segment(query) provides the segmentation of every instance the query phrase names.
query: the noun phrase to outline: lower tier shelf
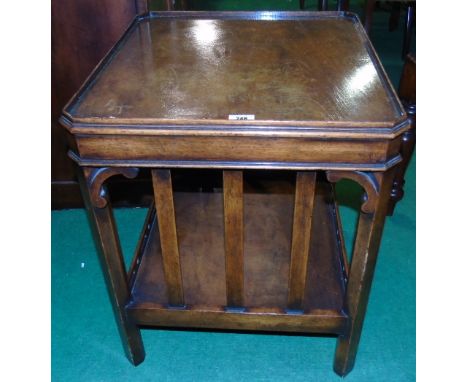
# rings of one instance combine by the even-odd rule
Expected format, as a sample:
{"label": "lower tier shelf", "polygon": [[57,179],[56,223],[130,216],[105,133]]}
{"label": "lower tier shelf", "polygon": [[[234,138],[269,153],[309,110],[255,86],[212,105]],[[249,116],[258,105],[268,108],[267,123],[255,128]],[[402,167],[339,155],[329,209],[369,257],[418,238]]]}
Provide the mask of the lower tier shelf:
{"label": "lower tier shelf", "polygon": [[226,311],[226,291],[224,245],[223,204],[223,192],[174,192],[174,203],[185,304],[184,308],[168,307],[166,284],[164,276],[157,220],[154,210],[149,215],[147,229],[131,273],[131,298],[126,310],[138,324],[145,325],[252,330],[267,330],[340,333],[347,322],[347,315],[342,312],[346,277],[343,252],[340,240],[340,226],[337,217],[332,185],[324,181],[317,181],[307,276],[302,311],[287,311],[288,285],[294,203],[294,187],[268,187],[258,184],[253,186],[246,183],[244,193],[244,311]]}

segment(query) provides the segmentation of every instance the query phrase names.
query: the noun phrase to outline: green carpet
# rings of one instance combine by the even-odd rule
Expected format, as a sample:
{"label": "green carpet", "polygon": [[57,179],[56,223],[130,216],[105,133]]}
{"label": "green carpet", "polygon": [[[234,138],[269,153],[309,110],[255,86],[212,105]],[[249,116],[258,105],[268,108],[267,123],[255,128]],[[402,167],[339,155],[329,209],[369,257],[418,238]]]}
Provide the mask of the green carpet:
{"label": "green carpet", "polygon": [[[116,327],[84,210],[52,211],[52,380],[57,381],[322,381],[337,381],[341,379],[332,370],[336,338],[305,336],[144,329],[142,333],[147,355],[144,363],[135,368],[125,358]],[[354,370],[346,377],[346,381],[415,381],[415,156],[407,173],[404,199],[397,205],[394,216],[387,219],[362,337]],[[375,46],[392,81],[397,84],[402,65],[400,58],[402,31],[388,33],[386,24],[389,14],[376,12],[372,36]],[[118,209],[115,213],[121,236],[121,242],[127,263],[131,257],[146,209]],[[342,182],[339,186],[339,195],[344,201],[341,211],[347,246],[351,246],[357,213],[351,206],[349,195],[356,195],[357,188],[352,182]],[[252,2],[230,1],[204,1],[214,9],[253,9]],[[297,9],[299,1],[258,1],[256,9]],[[317,1],[306,1],[307,7],[313,10]],[[359,1],[354,5],[359,12]]]}

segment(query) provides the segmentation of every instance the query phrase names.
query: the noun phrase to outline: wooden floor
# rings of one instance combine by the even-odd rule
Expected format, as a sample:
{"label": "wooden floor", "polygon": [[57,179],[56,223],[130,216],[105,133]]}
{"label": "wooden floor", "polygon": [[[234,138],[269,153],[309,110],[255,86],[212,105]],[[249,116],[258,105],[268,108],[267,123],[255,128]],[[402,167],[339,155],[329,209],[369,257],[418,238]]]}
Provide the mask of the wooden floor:
{"label": "wooden floor", "polygon": [[[287,306],[292,223],[294,203],[294,185],[284,180],[280,182],[262,181],[250,182],[247,173],[244,195],[244,300],[247,311],[285,313]],[[223,212],[223,191],[215,188],[213,192],[174,192],[174,201],[185,302],[187,306],[200,306],[218,308],[226,306],[226,295]],[[324,181],[318,181],[314,213],[303,314],[317,314],[323,311],[334,312],[341,316],[344,290],[344,279],[341,250],[337,238],[338,224],[335,217],[335,206],[332,196],[332,186]],[[167,304],[167,294],[163,271],[160,244],[155,213],[151,213],[146,240],[133,284],[131,302],[133,306],[149,304]]]}

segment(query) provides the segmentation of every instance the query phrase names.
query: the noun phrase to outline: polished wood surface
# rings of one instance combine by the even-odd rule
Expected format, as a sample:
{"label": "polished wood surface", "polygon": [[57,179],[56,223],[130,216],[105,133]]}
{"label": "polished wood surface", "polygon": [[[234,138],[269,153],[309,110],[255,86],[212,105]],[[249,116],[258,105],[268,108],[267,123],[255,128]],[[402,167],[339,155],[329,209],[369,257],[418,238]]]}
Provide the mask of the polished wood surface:
{"label": "polished wood surface", "polygon": [[296,178],[296,186],[291,251],[291,257],[289,275],[288,300],[288,308],[294,310],[302,310],[305,291],[306,275],[310,244],[310,237],[309,233],[312,225],[313,209],[315,196],[316,172],[298,172]]}
{"label": "polished wood surface", "polygon": [[315,122],[330,125],[349,126],[390,127],[403,120],[403,112],[357,18],[344,13],[312,12],[291,13],[269,12],[255,12],[255,19],[242,13],[229,17],[229,13],[210,13],[201,17],[191,13],[183,16],[175,12],[138,19],[123,40],[66,111],[73,120],[88,123],[219,123],[228,124],[229,115],[248,114],[255,115],[255,121],[241,121],[251,126],[267,121],[274,121],[278,124],[295,121],[310,125]]}
{"label": "polished wood surface", "polygon": [[[398,162],[401,134],[409,128],[407,117],[358,20],[353,14],[337,12],[167,12],[136,18],[127,32],[89,78],[64,111],[61,122],[73,136],[76,146],[71,155],[78,164],[88,166],[175,167],[313,169],[335,169],[386,170]],[[230,113],[255,114],[255,120],[229,120]],[[252,44],[248,54],[239,52],[240,44],[248,40]],[[246,38],[252,32],[258,37]]]}
{"label": "polished wood surface", "polygon": [[228,307],[243,307],[244,303],[243,299],[244,293],[244,248],[242,244],[244,240],[243,181],[243,171],[223,171],[223,185],[224,221],[224,225],[226,276],[226,302]]}
{"label": "polished wood surface", "polygon": [[168,287],[168,304],[175,306],[184,306],[184,301],[182,279],[180,266],[179,249],[174,209],[173,195],[171,174],[169,170],[152,170],[155,205],[157,213],[163,263],[164,276]]}

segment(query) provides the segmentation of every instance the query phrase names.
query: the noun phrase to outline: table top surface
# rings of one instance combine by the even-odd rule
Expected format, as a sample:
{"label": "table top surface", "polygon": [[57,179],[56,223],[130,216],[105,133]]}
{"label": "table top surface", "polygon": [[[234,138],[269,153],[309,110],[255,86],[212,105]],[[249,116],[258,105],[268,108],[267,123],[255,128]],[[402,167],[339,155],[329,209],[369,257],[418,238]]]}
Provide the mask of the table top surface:
{"label": "table top surface", "polygon": [[148,15],[135,20],[125,34],[98,66],[64,110],[64,114],[72,121],[98,126],[104,124],[227,125],[274,125],[374,128],[389,128],[405,120],[403,109],[357,17],[351,14],[332,12],[195,12],[168,12]]}

